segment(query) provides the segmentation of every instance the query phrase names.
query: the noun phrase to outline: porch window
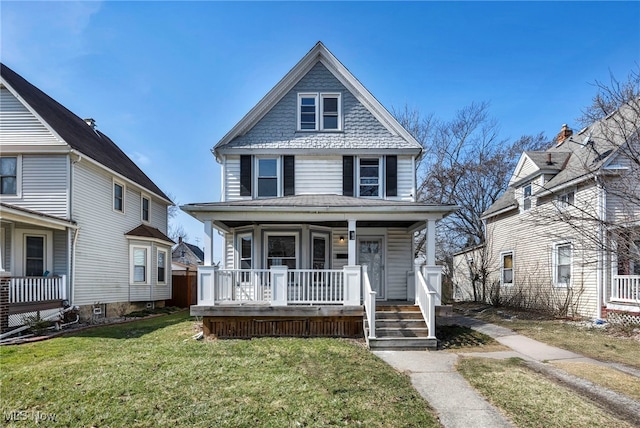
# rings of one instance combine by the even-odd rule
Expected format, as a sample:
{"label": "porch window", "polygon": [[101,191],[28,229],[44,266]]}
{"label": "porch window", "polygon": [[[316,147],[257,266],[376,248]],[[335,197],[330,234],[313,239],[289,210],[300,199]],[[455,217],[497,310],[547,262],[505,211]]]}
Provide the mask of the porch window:
{"label": "porch window", "polygon": [[267,238],[267,268],[274,266],[286,266],[290,269],[297,269],[297,254],[296,235],[269,235]]}
{"label": "porch window", "polygon": [[360,159],[359,178],[359,196],[364,197],[376,197],[380,195],[380,160],[376,157],[371,159]]}
{"label": "porch window", "polygon": [[556,244],[554,254],[555,254],[554,261],[554,282],[556,286],[569,286],[571,279],[572,251],[572,247],[571,243],[564,243],[560,244]]}
{"label": "porch window", "polygon": [[510,252],[505,252],[501,253],[501,285],[513,285],[513,252],[509,251]]}
{"label": "porch window", "polygon": [[239,235],[238,240],[239,265],[240,269],[253,269],[252,256],[252,234],[242,234],[244,235]]}
{"label": "porch window", "polygon": [[157,257],[157,283],[166,283],[166,266],[167,252],[163,250],[158,250]]}
{"label": "porch window", "polygon": [[527,185],[523,187],[523,194],[522,211],[526,211],[530,209],[532,204],[531,198],[532,194],[532,186],[531,184],[527,184]]}
{"label": "porch window", "polygon": [[43,276],[45,269],[45,238],[42,236],[25,236],[25,243],[26,250],[25,261],[25,276]]}
{"label": "porch window", "polygon": [[149,198],[142,196],[141,199],[141,217],[142,221],[147,222],[149,222],[149,218],[150,202]]}
{"label": "porch window", "polygon": [[318,235],[313,235],[312,242],[312,269],[317,269],[322,270],[328,268],[328,253],[327,242],[328,240],[326,236]]}
{"label": "porch window", "polygon": [[125,188],[123,184],[114,181],[113,190],[113,210],[120,212],[124,212],[124,200]]}
{"label": "porch window", "polygon": [[258,197],[274,197],[278,196],[278,158],[258,158],[257,162],[258,170],[257,178],[258,182]]}
{"label": "porch window", "polygon": [[0,160],[0,195],[18,195],[18,157],[2,157]]}

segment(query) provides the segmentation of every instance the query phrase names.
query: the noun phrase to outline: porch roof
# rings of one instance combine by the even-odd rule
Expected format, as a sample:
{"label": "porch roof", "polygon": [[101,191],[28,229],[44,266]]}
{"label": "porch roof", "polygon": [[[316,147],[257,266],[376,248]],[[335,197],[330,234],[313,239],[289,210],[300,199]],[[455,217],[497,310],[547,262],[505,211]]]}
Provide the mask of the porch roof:
{"label": "porch roof", "polygon": [[16,222],[59,230],[64,230],[67,228],[76,229],[78,228],[77,224],[73,221],[50,215],[38,212],[6,203],[0,203],[0,210],[1,214],[0,219],[7,221]]}
{"label": "porch roof", "polygon": [[309,223],[323,223],[344,222],[351,220],[366,222],[370,225],[390,223],[410,229],[420,229],[425,220],[438,220],[458,209],[456,205],[440,205],[417,202],[359,198],[339,195],[299,195],[287,197],[187,204],[179,208],[201,221],[211,221],[223,230],[257,222],[280,223],[300,222]]}

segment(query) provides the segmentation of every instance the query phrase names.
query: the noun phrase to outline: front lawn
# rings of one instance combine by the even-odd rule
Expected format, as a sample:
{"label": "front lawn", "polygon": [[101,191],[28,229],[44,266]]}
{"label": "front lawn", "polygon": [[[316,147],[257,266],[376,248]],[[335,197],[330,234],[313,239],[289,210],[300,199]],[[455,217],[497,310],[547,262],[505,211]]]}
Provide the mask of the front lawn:
{"label": "front lawn", "polygon": [[24,419],[49,418],[46,422],[60,426],[131,427],[173,426],[198,427],[225,426],[241,427],[336,426],[379,426],[440,427],[426,403],[412,387],[407,377],[397,372],[353,341],[333,339],[302,339],[270,338],[253,340],[195,341],[190,338],[195,332],[194,323],[186,312],[125,324],[92,329],[38,343],[0,347],[0,382],[3,418],[9,425],[24,426]]}

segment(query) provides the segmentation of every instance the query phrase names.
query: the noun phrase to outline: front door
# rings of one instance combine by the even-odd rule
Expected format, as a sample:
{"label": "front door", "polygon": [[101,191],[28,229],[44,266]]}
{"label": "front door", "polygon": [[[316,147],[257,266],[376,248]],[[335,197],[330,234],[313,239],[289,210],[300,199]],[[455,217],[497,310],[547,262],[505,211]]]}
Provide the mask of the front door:
{"label": "front door", "polygon": [[383,237],[358,237],[358,264],[362,265],[366,264],[368,267],[367,271],[372,289],[377,293],[376,298],[383,301],[386,297],[384,283],[384,268]]}

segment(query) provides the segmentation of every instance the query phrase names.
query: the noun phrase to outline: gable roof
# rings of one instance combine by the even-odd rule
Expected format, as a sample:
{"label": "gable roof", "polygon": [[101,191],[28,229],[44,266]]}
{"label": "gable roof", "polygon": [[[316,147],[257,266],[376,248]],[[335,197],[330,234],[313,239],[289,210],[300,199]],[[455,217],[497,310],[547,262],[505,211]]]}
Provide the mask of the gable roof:
{"label": "gable roof", "polygon": [[2,82],[12,94],[25,103],[44,121],[73,149],[101,164],[169,202],[171,202],[170,198],[108,137],[100,131],[95,130],[82,119],[43,92],[4,64],[0,63],[0,73]]}
{"label": "gable roof", "polygon": [[186,247],[185,251],[189,251],[199,262],[203,262],[205,257],[204,252],[201,248],[197,247],[196,245],[190,244],[184,241],[179,241],[177,246],[172,250],[172,257],[181,257],[177,255],[179,251],[183,251]]}
{"label": "gable roof", "polygon": [[[638,105],[633,106],[629,104],[640,102],[640,97],[623,106],[613,113],[583,129],[578,133],[551,147],[545,151],[524,152],[515,170],[508,187],[502,196],[498,198],[494,204],[481,215],[484,219],[518,207],[518,203],[515,198],[515,188],[543,174],[548,174],[552,176],[540,189],[535,190],[534,196],[544,196],[560,191],[590,178],[599,170],[606,168],[623,146],[630,143],[629,138],[638,138],[638,125],[640,121]],[[525,160],[530,160],[536,168],[534,172],[521,176],[517,176],[523,167]],[[552,163],[547,163],[550,156]]]}
{"label": "gable roof", "polygon": [[215,146],[212,151],[218,158],[218,152],[239,136],[243,135],[251,129],[316,65],[320,62],[340,83],[344,85],[365,108],[392,134],[400,137],[404,140],[407,147],[416,150],[419,154],[423,148],[413,137],[389,112],[349,71],[320,41],[246,114]]}

